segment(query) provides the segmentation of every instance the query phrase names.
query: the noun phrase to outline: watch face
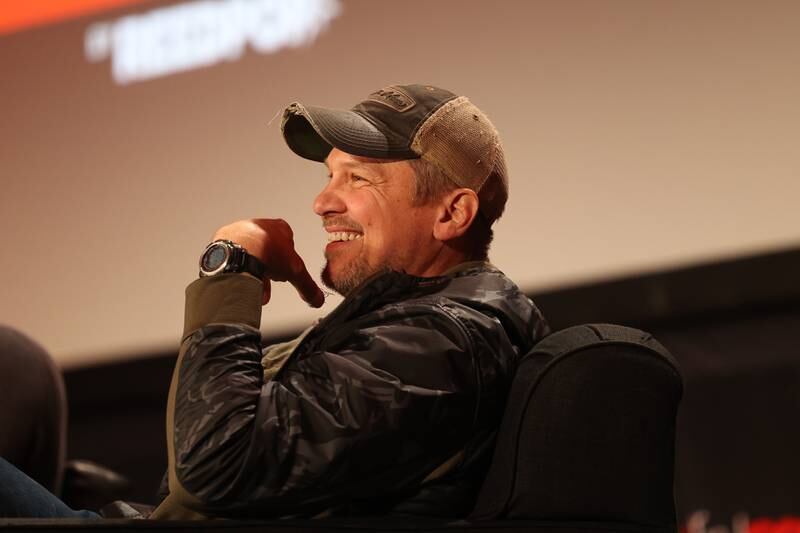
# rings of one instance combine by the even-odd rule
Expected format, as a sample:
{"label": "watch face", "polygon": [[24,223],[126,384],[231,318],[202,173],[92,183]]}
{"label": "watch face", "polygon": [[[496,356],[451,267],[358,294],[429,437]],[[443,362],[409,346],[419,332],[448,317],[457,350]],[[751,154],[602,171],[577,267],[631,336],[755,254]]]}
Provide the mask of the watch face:
{"label": "watch face", "polygon": [[212,272],[221,267],[227,258],[227,248],[221,245],[217,245],[209,248],[203,256],[201,266],[202,270],[208,272]]}

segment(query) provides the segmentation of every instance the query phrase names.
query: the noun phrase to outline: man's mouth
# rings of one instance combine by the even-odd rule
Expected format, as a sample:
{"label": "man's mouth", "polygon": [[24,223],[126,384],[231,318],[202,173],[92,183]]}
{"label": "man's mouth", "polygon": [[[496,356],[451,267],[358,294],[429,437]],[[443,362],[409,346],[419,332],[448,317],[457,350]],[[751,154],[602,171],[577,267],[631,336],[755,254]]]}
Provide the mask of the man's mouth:
{"label": "man's mouth", "polygon": [[333,242],[350,241],[362,238],[362,234],[356,232],[342,231],[337,231],[328,233],[328,241],[329,243]]}

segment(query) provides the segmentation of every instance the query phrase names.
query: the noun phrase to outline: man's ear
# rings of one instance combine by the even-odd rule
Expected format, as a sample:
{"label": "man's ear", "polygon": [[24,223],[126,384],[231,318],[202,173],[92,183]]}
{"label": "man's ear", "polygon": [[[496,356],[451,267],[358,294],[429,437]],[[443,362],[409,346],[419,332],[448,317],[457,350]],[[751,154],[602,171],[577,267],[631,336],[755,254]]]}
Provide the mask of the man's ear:
{"label": "man's ear", "polygon": [[479,200],[475,191],[465,188],[460,188],[449,192],[442,198],[433,230],[434,238],[440,241],[449,241],[460,237],[466,233],[478,212]]}

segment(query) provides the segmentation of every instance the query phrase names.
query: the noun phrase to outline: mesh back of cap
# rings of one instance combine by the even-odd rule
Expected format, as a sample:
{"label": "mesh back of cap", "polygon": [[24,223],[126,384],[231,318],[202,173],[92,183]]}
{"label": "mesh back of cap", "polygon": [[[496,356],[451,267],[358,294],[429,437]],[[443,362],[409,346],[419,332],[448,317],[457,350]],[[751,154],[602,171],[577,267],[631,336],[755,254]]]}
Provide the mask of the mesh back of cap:
{"label": "mesh back of cap", "polygon": [[435,165],[449,178],[458,185],[478,192],[481,210],[490,223],[501,216],[508,194],[508,183],[504,155],[497,131],[487,117],[464,96],[452,100],[443,105],[430,116],[419,129],[411,145],[412,150],[425,160]]}

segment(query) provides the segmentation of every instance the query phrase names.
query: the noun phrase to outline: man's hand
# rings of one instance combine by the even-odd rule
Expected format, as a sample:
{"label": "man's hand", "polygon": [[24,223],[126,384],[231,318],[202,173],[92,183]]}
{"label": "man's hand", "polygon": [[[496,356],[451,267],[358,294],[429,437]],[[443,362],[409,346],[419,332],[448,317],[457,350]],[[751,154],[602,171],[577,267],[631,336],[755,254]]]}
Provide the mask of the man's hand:
{"label": "man's hand", "polygon": [[303,300],[313,307],[320,307],[324,302],[324,295],[307,270],[303,261],[294,249],[292,228],[283,219],[251,219],[232,223],[217,230],[212,240],[225,239],[230,240],[242,246],[249,253],[263,262],[266,266],[263,305],[269,301],[271,293],[270,281],[288,281],[295,287]]}

